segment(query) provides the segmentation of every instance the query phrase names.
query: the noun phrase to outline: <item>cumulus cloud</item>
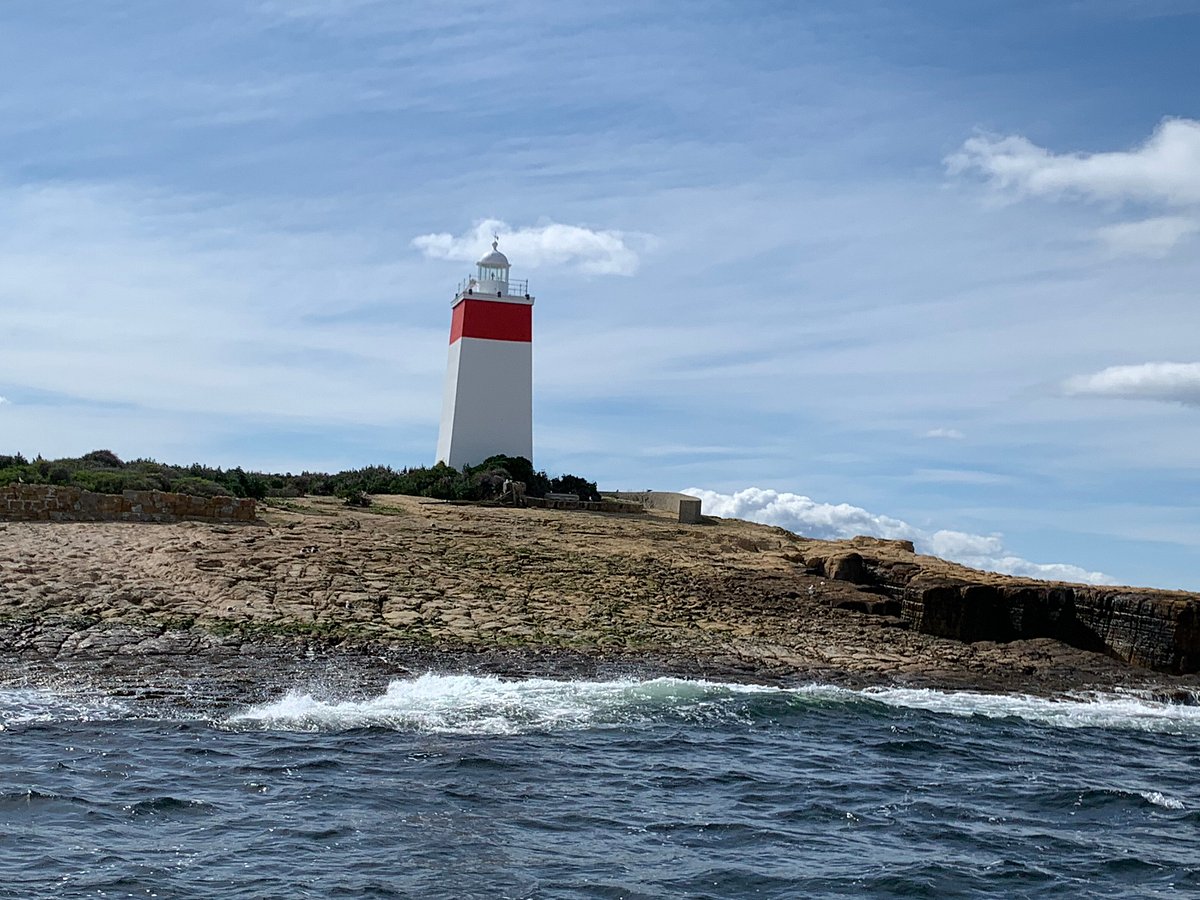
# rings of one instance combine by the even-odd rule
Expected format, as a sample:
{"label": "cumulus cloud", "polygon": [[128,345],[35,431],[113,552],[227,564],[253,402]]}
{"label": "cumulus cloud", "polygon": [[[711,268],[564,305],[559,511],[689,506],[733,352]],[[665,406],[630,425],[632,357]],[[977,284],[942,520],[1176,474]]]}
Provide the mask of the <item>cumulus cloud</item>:
{"label": "cumulus cloud", "polygon": [[912,540],[917,550],[983,570],[1035,578],[1099,584],[1115,584],[1115,580],[1106,574],[1063,563],[1035,563],[1012,554],[1005,549],[1001,535],[985,536],[950,530],[926,531],[901,520],[878,514],[847,504],[820,503],[800,494],[752,488],[726,494],[690,487],[685,493],[701,498],[706,513],[727,518],[738,518],[782,527],[808,537],[831,540],[850,538],[859,535]]}
{"label": "cumulus cloud", "polygon": [[522,268],[568,265],[587,273],[630,275],[635,273],[639,264],[639,254],[629,245],[636,240],[645,241],[645,237],[612,230],[593,230],[582,226],[553,223],[515,229],[499,219],[483,219],[463,235],[455,236],[445,232],[420,235],[412,240],[412,245],[431,258],[473,262],[486,253],[494,235],[499,235],[502,250]]}
{"label": "cumulus cloud", "polygon": [[0,396],[0,406],[2,406],[9,403],[10,401],[6,398],[2,396]]}
{"label": "cumulus cloud", "polygon": [[1131,151],[1056,154],[1033,143],[1024,137],[979,135],[967,140],[959,151],[947,158],[946,163],[952,173],[976,171],[984,175],[996,187],[1023,195],[1052,196],[1075,194],[1091,199],[1151,201],[1180,206],[1200,205],[1200,121],[1170,117],[1162,121],[1145,143]]}
{"label": "cumulus cloud", "polygon": [[965,437],[964,433],[957,429],[952,428],[938,427],[925,432],[923,437],[933,439],[961,440]]}
{"label": "cumulus cloud", "polygon": [[1153,362],[1136,365],[1113,366],[1093,374],[1074,376],[1064,383],[1064,392],[1075,395],[1087,395],[1128,399],[1144,399],[1175,402],[1191,406],[1200,406],[1200,363]]}
{"label": "cumulus cloud", "polygon": [[1125,202],[1162,207],[1175,213],[1103,226],[1094,235],[1113,252],[1163,258],[1184,239],[1200,231],[1200,121],[1180,118],[1163,119],[1144,143],[1132,150],[1094,153],[1055,153],[1018,135],[1001,136],[979,135],[965,141],[961,149],[944,160],[951,174],[980,173],[996,190],[1020,197],[1077,197],[1092,201]]}

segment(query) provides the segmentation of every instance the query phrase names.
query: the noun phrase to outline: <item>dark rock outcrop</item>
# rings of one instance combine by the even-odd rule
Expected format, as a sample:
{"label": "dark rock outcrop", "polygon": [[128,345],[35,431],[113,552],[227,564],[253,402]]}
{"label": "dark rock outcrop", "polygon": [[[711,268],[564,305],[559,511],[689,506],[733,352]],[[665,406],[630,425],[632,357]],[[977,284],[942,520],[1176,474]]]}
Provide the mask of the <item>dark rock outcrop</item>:
{"label": "dark rock outcrop", "polygon": [[859,553],[852,551],[829,556],[824,565],[824,571],[827,577],[860,585],[865,585],[873,583],[874,579],[867,570],[863,558]]}
{"label": "dark rock outcrop", "polygon": [[[826,577],[882,590],[898,600],[900,617],[921,633],[968,642],[991,641],[998,642],[1050,638],[1084,650],[1101,652],[1135,665],[1176,674],[1200,672],[1200,597],[1182,592],[1044,582],[977,572],[935,558],[912,555],[893,543],[855,537],[850,543],[863,551],[830,555],[821,568]],[[865,598],[860,609],[875,612]]]}

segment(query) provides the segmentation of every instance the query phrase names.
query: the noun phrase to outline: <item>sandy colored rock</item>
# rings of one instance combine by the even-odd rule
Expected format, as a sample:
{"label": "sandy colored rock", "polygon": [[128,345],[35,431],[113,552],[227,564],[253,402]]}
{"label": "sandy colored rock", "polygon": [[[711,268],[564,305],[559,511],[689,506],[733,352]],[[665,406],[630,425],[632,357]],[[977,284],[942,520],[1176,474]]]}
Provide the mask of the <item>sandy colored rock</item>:
{"label": "sandy colored rock", "polygon": [[150,657],[261,652],[273,640],[271,653],[360,653],[368,657],[440,653],[500,659],[507,671],[548,672],[562,661],[631,665],[710,676],[865,684],[895,683],[1051,692],[1081,687],[1149,683],[1190,690],[1200,679],[1153,673],[1112,658],[1113,648],[1071,646],[1037,631],[1100,621],[1107,602],[1115,638],[1146,628],[1123,611],[1136,608],[1151,619],[1168,607],[1182,616],[1198,607],[1195,595],[1054,585],[985,574],[913,553],[910,543],[859,538],[835,543],[807,540],[780,529],[727,519],[685,526],[666,514],[629,515],[460,505],[408,497],[378,497],[369,509],[351,509],[334,500],[313,498],[260,508],[261,524],[8,523],[0,537],[0,662],[10,676],[40,660],[117,658],[127,667],[146,665]]}

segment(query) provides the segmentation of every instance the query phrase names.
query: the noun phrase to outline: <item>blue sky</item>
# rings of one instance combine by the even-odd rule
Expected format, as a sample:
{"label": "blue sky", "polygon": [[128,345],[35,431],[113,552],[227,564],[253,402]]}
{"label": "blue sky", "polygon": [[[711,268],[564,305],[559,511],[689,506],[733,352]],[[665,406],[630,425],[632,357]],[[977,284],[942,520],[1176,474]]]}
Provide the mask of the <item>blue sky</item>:
{"label": "blue sky", "polygon": [[595,477],[606,488],[704,489],[711,508],[827,536],[864,531],[913,536],[925,548],[995,569],[1200,589],[1200,309],[1200,74],[1200,2],[646,3],[399,3],[370,0],[15,2],[0,8],[0,449],[68,456],[107,446],[123,456],[289,470],[428,463],[434,454],[452,292],[496,227],[515,270],[535,292],[536,464]]}

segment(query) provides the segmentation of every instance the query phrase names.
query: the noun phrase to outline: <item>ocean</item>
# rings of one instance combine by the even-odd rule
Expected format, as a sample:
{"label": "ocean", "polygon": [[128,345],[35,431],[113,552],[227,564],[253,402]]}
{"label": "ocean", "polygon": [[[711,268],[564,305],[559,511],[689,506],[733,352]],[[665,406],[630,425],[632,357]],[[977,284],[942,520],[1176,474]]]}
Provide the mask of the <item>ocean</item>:
{"label": "ocean", "polygon": [[1200,709],[1133,694],[1081,695],[1057,700],[903,689],[855,690],[815,685],[789,689],[668,679],[586,682],[431,674],[391,683],[382,695],[351,700],[307,684],[268,704],[231,708],[112,699],[94,691],[0,690],[0,897],[315,898],[1200,897]]}

